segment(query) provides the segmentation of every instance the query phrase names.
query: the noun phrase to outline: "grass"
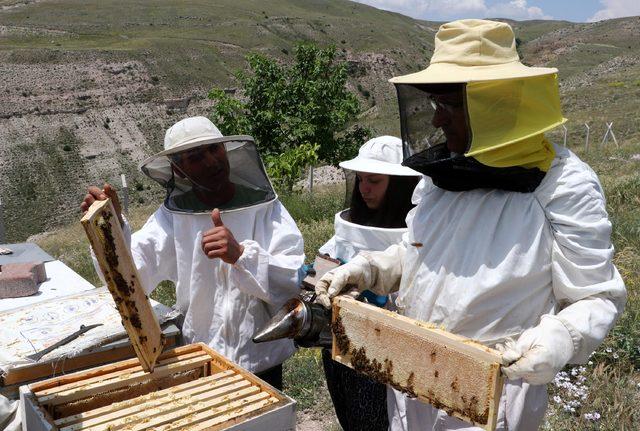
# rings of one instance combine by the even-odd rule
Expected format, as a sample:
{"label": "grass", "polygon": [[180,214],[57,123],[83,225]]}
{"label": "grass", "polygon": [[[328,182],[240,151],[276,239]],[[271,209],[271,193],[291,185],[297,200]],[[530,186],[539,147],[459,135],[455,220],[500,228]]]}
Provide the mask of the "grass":
{"label": "grass", "polygon": [[[315,40],[359,51],[386,51],[402,46],[405,53],[417,61],[422,55],[422,50],[433,47],[433,33],[417,27],[414,20],[408,17],[345,1],[308,2],[304,4],[280,0],[269,2],[269,12],[266,16],[251,0],[224,0],[213,3],[198,1],[184,2],[168,0],[152,4],[139,0],[129,1],[63,0],[54,4],[42,3],[4,11],[1,16],[2,25],[19,27],[0,40],[0,50],[27,51],[38,49],[47,51],[90,52],[108,55],[122,53],[141,61],[150,67],[152,73],[161,77],[161,82],[169,88],[182,90],[187,86],[209,86],[211,82],[229,85],[232,72],[243,67],[242,57],[250,50],[258,50],[285,58],[297,42]],[[352,25],[357,18],[359,25]]]}

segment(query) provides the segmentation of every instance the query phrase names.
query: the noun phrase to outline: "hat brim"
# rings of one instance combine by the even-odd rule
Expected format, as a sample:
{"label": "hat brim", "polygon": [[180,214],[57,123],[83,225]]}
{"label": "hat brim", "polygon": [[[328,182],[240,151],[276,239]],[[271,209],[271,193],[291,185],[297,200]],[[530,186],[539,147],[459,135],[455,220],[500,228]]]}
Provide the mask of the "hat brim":
{"label": "hat brim", "polygon": [[[235,141],[249,141],[254,142],[254,140],[251,136],[245,135],[229,135],[231,136],[215,137],[217,138],[207,137],[200,137],[178,146],[161,151],[153,155],[142,161],[139,165],[139,169],[144,172],[143,168],[159,158],[196,148],[202,146],[218,143],[223,143]],[[234,148],[229,148],[226,150],[231,150]]]}
{"label": "hat brim", "polygon": [[473,82],[525,78],[534,77],[557,73],[559,71],[555,68],[533,67],[526,66],[518,61],[508,63],[495,65],[475,66],[462,66],[451,63],[433,63],[422,71],[392,78],[388,81],[394,84],[434,84],[457,83],[468,83]]}
{"label": "hat brim", "polygon": [[361,172],[400,176],[421,176],[422,174],[412,169],[396,163],[392,163],[357,157],[351,160],[340,162],[338,165],[344,169]]}

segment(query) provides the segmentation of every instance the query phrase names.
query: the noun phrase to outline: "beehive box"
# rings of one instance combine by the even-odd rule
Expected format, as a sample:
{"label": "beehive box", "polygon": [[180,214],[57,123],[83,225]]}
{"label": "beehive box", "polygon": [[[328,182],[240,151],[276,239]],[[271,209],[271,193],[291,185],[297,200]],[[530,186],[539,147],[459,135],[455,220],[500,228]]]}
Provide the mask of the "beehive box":
{"label": "beehive box", "polygon": [[89,431],[194,430],[295,430],[295,401],[199,342],[162,353],[153,372],[145,373],[138,359],[126,360],[21,387],[20,395],[23,406],[23,431],[67,431],[84,430]]}
{"label": "beehive box", "polygon": [[333,359],[396,389],[445,411],[450,415],[488,430],[495,430],[498,405],[502,391],[503,381],[500,369],[502,358],[500,353],[471,340],[448,332],[428,324],[356,300],[346,296],[334,298],[332,328],[334,336],[332,355]]}

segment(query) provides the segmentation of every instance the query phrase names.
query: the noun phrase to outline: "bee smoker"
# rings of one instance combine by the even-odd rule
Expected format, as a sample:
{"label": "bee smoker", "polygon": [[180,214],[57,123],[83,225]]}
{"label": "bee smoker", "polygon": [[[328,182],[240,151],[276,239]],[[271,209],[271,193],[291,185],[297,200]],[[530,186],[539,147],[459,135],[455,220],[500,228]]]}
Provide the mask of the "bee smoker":
{"label": "bee smoker", "polygon": [[259,343],[287,338],[293,339],[296,345],[303,347],[323,347],[330,348],[332,344],[331,319],[331,311],[318,304],[298,298],[292,298],[286,302],[266,326],[254,334],[253,342]]}

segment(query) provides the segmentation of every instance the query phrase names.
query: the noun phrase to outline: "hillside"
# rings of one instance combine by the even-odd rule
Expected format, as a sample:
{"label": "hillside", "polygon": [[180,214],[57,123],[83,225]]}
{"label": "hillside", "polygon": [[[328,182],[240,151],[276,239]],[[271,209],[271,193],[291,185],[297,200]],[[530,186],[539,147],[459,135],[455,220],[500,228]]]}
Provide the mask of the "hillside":
{"label": "hillside", "polygon": [[[344,0],[298,2],[291,0],[258,1],[244,0],[209,2],[168,0],[161,2],[98,0],[64,0],[50,1],[0,0],[0,176],[3,180],[0,190],[8,241],[17,241],[77,217],[77,205],[87,184],[108,180],[118,185],[120,172],[127,173],[134,204],[158,200],[161,192],[137,172],[136,165],[148,155],[161,149],[164,128],[186,115],[206,114],[210,105],[205,96],[214,84],[235,91],[234,72],[245,67],[244,56],[251,51],[260,51],[288,62],[298,41],[337,45],[342,59],[349,62],[351,90],[359,94],[363,114],[356,120],[373,128],[378,133],[397,134],[399,125],[394,91],[387,78],[426,67],[438,25]],[[559,66],[565,109],[571,137],[582,143],[584,130],[575,125],[591,120],[594,139],[603,135],[605,120],[613,121],[617,139],[639,141],[640,51],[640,19],[636,17],[589,24],[549,21],[511,22],[521,42],[520,50],[527,64]]]}

